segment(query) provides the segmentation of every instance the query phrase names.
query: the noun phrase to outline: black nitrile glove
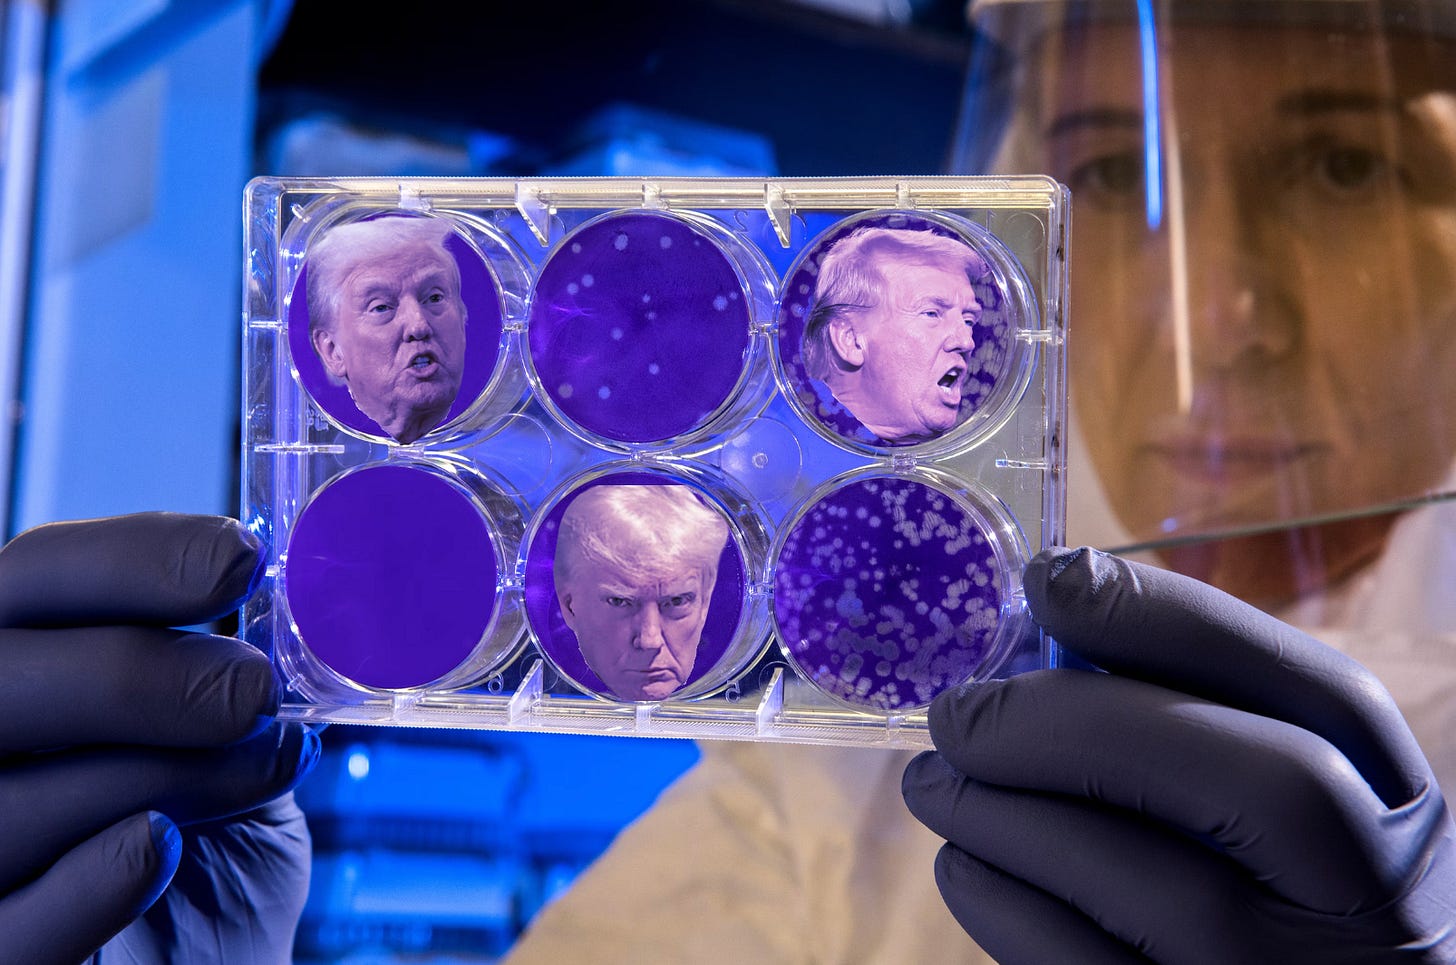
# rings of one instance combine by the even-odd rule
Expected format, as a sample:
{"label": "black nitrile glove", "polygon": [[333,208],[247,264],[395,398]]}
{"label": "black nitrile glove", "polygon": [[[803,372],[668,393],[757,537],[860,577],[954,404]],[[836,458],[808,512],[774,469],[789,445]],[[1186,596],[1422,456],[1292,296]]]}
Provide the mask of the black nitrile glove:
{"label": "black nitrile glove", "polygon": [[1026,569],[1025,587],[1032,615],[1060,644],[1106,671],[1048,670],[945,692],[931,705],[929,726],[938,751],[917,756],[904,775],[903,795],[915,816],[948,840],[935,865],[942,896],[963,927],[1002,965],[1159,963],[1165,965],[1456,963],[1456,829],[1425,758],[1388,693],[1363,666],[1256,609],[1197,581],[1086,549],[1043,551]]}
{"label": "black nitrile glove", "polygon": [[[137,934],[178,961],[203,961],[177,950],[190,948],[183,933],[208,917],[242,916],[217,934],[244,927],[252,916],[275,915],[250,931],[291,937],[308,885],[308,837],[290,797],[262,807],[290,790],[318,758],[318,738],[300,726],[273,722],[280,696],[267,657],[236,639],[167,629],[203,623],[233,611],[250,590],[260,560],[258,543],[237,522],[223,518],[152,513],[51,525],[26,531],[0,551],[0,942],[0,963],[77,963],[149,909],[177,873],[175,885]],[[218,950],[218,962],[287,961],[290,947],[266,948],[256,944]],[[165,920],[167,910],[188,907],[204,910],[195,920]],[[179,936],[171,946],[159,943],[169,929]]]}

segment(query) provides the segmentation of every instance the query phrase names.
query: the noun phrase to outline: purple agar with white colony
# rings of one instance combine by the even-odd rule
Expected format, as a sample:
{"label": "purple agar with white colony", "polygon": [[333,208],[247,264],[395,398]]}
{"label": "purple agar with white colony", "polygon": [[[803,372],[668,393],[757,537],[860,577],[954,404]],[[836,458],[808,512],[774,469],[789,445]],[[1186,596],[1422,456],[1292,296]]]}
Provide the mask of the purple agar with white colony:
{"label": "purple agar with white colony", "polygon": [[742,666],[747,574],[751,566],[739,534],[722,507],[690,476],[694,474],[611,469],[571,484],[544,506],[527,544],[524,593],[526,617],[545,657],[572,686],[606,699],[645,702],[696,697],[717,688]]}
{"label": "purple agar with white colony", "polygon": [[[501,631],[497,595],[500,563],[493,528],[474,496],[440,472],[411,465],[377,465],[347,472],[324,486],[301,512],[289,539],[284,574],[286,601],[300,639],[314,658],[344,681],[363,688],[393,691],[464,684],[485,674],[502,656],[487,639]],[[520,635],[504,632],[506,650]]]}
{"label": "purple agar with white colony", "polygon": [[958,498],[920,479],[874,474],[835,486],[801,513],[785,535],[774,565],[774,612],[783,648],[800,673],[825,693],[860,710],[907,712],[925,707],[940,691],[972,678],[995,658],[1007,592],[992,533]]}
{"label": "purple agar with white colony", "polygon": [[632,211],[603,215],[576,228],[549,257],[536,282],[529,311],[528,338],[530,360],[538,387],[549,407],[584,432],[616,444],[639,445],[667,444],[709,426],[734,399],[748,368],[754,310],[752,293],[718,233],[685,217],[662,212]]}

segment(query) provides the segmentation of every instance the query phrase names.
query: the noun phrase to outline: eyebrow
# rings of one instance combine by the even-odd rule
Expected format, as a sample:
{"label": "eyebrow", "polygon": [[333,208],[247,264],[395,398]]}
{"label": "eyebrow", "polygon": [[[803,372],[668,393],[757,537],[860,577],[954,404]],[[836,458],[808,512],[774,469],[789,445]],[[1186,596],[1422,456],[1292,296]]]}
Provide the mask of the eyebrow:
{"label": "eyebrow", "polygon": [[[1328,89],[1312,89],[1288,94],[1275,103],[1276,112],[1283,115],[1314,116],[1346,112],[1378,112],[1401,113],[1404,107],[1398,99],[1365,92]],[[1107,107],[1074,111],[1057,117],[1045,130],[1045,138],[1050,139],[1086,128],[1107,128],[1141,130],[1143,122],[1142,112],[1124,108]]]}
{"label": "eyebrow", "polygon": [[1384,112],[1399,113],[1404,109],[1399,99],[1365,92],[1324,89],[1315,89],[1288,94],[1276,102],[1276,111],[1281,114],[1314,115],[1347,112]]}
{"label": "eyebrow", "polygon": [[1107,107],[1082,110],[1072,112],[1058,116],[1045,131],[1045,137],[1049,139],[1064,135],[1083,128],[1123,128],[1141,131],[1143,126],[1143,117],[1141,111],[1122,108]]}

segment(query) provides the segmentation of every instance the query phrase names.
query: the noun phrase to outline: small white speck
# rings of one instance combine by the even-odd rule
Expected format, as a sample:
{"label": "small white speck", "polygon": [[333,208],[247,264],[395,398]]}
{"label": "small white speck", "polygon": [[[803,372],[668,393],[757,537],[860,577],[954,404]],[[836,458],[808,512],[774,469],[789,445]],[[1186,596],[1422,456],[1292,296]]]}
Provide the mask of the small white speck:
{"label": "small white speck", "polygon": [[611,394],[610,388],[604,385],[598,389],[598,397],[603,400],[607,399]]}
{"label": "small white speck", "polygon": [[672,247],[672,239],[668,236],[665,235],[660,237],[659,243],[661,248],[666,249]]}
{"label": "small white speck", "polygon": [[594,283],[594,277],[590,274],[584,274],[581,279],[581,285],[584,287],[591,287]]}
{"label": "small white speck", "polygon": [[557,395],[562,398],[570,398],[574,393],[574,389],[571,383],[562,383],[557,390]]}

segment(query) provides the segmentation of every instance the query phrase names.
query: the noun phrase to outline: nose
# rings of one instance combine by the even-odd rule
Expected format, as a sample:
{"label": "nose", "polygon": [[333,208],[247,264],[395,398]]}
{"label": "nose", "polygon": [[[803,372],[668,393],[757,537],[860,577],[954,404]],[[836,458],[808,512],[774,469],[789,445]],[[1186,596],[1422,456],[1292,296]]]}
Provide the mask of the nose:
{"label": "nose", "polygon": [[417,300],[411,298],[402,300],[397,314],[401,321],[403,337],[405,341],[422,341],[431,339],[433,335],[433,329],[430,319]]}
{"label": "nose", "polygon": [[[973,335],[972,324],[968,321],[961,319],[953,319],[951,323],[953,327],[945,343],[946,350],[963,354],[972,351],[975,346]],[[980,307],[977,303],[976,310],[978,318]]]}
{"label": "nose", "polygon": [[[1241,179],[1227,170],[1211,171],[1200,182],[1186,221],[1182,272],[1186,293],[1186,308],[1180,313],[1175,307],[1173,325],[1184,325],[1183,339],[1192,355],[1192,369],[1209,373],[1259,370],[1274,366],[1297,352],[1302,332],[1299,303],[1292,286],[1299,266],[1291,262],[1299,244],[1289,233],[1266,184],[1241,183]],[[1176,305],[1178,269],[1175,265],[1173,276]]]}
{"label": "nose", "polygon": [[633,636],[633,647],[643,650],[658,650],[666,645],[662,617],[656,605],[649,604],[641,607]]}

